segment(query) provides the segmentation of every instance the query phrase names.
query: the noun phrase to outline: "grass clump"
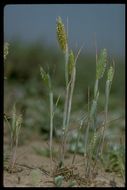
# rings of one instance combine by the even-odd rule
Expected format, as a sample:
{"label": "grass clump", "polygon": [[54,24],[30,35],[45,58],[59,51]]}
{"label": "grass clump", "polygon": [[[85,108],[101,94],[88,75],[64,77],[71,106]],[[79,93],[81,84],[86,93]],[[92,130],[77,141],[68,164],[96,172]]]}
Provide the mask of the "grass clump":
{"label": "grass clump", "polygon": [[[8,169],[9,172],[13,172],[14,167],[15,167],[17,156],[17,151],[19,139],[19,136],[22,123],[23,119],[22,121],[22,116],[21,114],[17,115],[16,106],[14,103],[12,110],[12,116],[10,116],[8,117],[4,112],[4,119],[7,123],[10,131],[10,158],[9,162]],[[4,44],[4,62],[6,61],[8,53],[9,53],[9,44],[10,43],[6,42]],[[6,80],[6,77],[5,78]]]}
{"label": "grass clump", "polygon": [[[105,48],[100,51],[99,57],[96,52],[96,75],[94,89],[94,94],[93,99],[91,104],[90,100],[89,89],[88,92],[88,111],[85,115],[80,121],[79,127],[77,131],[77,136],[73,152],[74,152],[72,161],[72,165],[74,165],[77,151],[79,144],[82,138],[86,139],[82,145],[85,147],[81,150],[84,150],[83,155],[84,153],[85,167],[85,176],[91,179],[94,174],[95,167],[99,157],[99,155],[102,155],[105,136],[105,131],[107,127],[108,104],[109,100],[109,95],[113,78],[114,72],[114,67],[110,66],[109,70],[107,72],[107,76],[105,88],[105,107],[104,105],[105,117],[104,125],[102,133],[97,131],[98,124],[97,121],[97,111],[99,99],[99,82],[103,77],[105,73],[108,60],[107,51]],[[59,150],[60,156],[58,165],[60,168],[64,168],[65,161],[64,160],[66,151],[67,139],[70,123],[71,110],[72,106],[72,101],[76,78],[76,64],[81,48],[78,52],[77,56],[75,56],[73,50],[70,49],[68,45],[68,38],[62,19],[58,17],[56,25],[57,40],[65,58],[65,95],[64,102],[63,119],[61,141]],[[42,67],[40,67],[41,75],[43,80],[45,81],[49,88],[50,115],[50,157],[52,163],[52,151],[53,145],[52,147],[53,129],[53,119],[55,112],[54,113],[53,95],[53,91],[51,83],[51,79],[49,75],[44,71]],[[85,135],[83,135],[83,131],[85,131]],[[86,128],[83,128],[85,124]],[[58,178],[59,180],[59,175]],[[61,182],[61,177],[60,180]]]}
{"label": "grass clump", "polygon": [[14,169],[17,157],[17,151],[19,139],[19,136],[22,123],[22,116],[21,114],[17,115],[16,111],[16,107],[14,104],[12,111],[11,123],[10,124],[6,115],[4,115],[4,118],[6,122],[7,122],[10,130],[10,150],[11,154],[8,168],[10,172],[13,172],[13,168]]}

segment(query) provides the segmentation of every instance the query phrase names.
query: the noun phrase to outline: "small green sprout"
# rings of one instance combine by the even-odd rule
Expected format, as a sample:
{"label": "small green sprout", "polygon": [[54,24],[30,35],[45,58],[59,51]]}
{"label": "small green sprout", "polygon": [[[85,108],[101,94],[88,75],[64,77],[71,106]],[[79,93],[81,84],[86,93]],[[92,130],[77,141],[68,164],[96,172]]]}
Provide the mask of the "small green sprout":
{"label": "small green sprout", "polygon": [[57,178],[56,176],[54,180],[56,187],[61,187],[62,185],[62,184],[64,177],[62,176],[57,176]]}

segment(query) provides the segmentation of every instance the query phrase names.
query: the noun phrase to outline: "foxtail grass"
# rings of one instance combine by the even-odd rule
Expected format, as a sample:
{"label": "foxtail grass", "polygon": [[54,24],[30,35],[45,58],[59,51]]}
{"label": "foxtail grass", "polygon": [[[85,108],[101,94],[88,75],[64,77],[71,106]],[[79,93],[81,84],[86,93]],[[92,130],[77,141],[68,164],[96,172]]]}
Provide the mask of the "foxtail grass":
{"label": "foxtail grass", "polygon": [[[98,144],[97,123],[97,115],[99,98],[100,94],[99,83],[103,77],[105,73],[107,64],[107,49],[102,49],[98,55],[96,54],[96,74],[94,88],[94,92],[92,102],[90,105],[89,90],[88,91],[88,113],[85,119],[87,123],[87,127],[85,130],[85,141],[84,152],[85,166],[86,176],[90,178],[95,167],[92,168],[93,160],[93,156],[95,159],[95,153],[98,154],[98,150],[103,150],[103,146],[105,137],[105,131],[107,127],[108,104],[109,100],[109,94],[114,73],[113,67],[110,67],[108,71],[105,90],[105,96],[106,100],[105,105],[105,125],[101,139],[101,144],[100,148]],[[67,135],[69,130],[71,114],[73,95],[75,86],[76,76],[76,66],[78,57],[81,51],[81,47],[76,56],[75,57],[73,50],[69,49],[68,37],[68,33],[67,33],[61,17],[58,17],[56,24],[56,33],[59,46],[63,54],[65,62],[65,89],[64,108],[63,113],[62,130],[62,134],[60,146],[60,157],[58,166],[60,167],[64,165],[65,154],[66,152]],[[53,119],[55,114],[53,100],[53,92],[50,75],[46,73],[42,67],[40,67],[41,76],[44,82],[45,82],[49,89],[50,114],[50,154],[51,167],[52,169],[53,156],[52,158],[53,141],[52,143],[53,137]],[[72,165],[74,164],[77,151],[78,144],[80,139],[81,131],[83,127],[84,123],[84,118],[80,123],[78,131],[78,137],[76,141],[76,146],[72,160]],[[59,97],[56,103],[58,103]]]}
{"label": "foxtail grass", "polygon": [[76,63],[77,59],[76,59],[72,50],[69,50],[68,43],[67,34],[63,23],[61,18],[59,16],[57,20],[57,25],[56,29],[57,33],[57,37],[59,45],[64,54],[65,58],[65,85],[66,83],[65,92],[66,90],[65,95],[64,111],[63,116],[63,126],[62,131],[63,129],[62,143],[61,160],[60,162],[64,163],[65,147],[66,142],[66,138],[68,130],[70,119],[71,110],[72,104],[72,100],[75,83],[76,75]]}

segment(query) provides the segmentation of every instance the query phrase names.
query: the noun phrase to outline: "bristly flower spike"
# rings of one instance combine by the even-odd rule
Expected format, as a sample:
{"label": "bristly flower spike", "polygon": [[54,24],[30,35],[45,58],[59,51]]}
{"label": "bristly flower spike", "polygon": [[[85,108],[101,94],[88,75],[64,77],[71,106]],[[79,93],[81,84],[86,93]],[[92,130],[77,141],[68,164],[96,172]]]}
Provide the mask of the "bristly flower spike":
{"label": "bristly flower spike", "polygon": [[101,51],[97,61],[96,70],[96,79],[99,79],[103,77],[105,71],[107,60],[107,51],[108,50],[105,49],[101,50]]}
{"label": "bristly flower spike", "polygon": [[57,25],[56,29],[57,37],[59,44],[59,45],[61,49],[64,53],[67,51],[68,47],[67,36],[64,25],[62,21],[61,17],[58,17],[57,21]]}

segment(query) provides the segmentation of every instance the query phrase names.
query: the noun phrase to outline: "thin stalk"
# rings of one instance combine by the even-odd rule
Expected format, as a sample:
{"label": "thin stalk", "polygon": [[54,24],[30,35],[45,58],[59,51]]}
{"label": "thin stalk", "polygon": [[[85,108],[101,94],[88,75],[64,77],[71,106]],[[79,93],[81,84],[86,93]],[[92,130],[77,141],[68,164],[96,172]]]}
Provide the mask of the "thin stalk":
{"label": "thin stalk", "polygon": [[62,143],[61,160],[63,164],[64,162],[65,146],[67,134],[69,123],[71,110],[72,100],[73,93],[75,81],[76,69],[75,67],[77,59],[81,50],[81,49],[79,50],[75,60],[74,66],[71,77],[71,80],[69,81],[68,63],[69,55],[68,48],[68,44],[67,47],[65,55],[65,73],[66,89],[65,102],[64,106],[63,123],[63,132],[62,139]]}
{"label": "thin stalk", "polygon": [[98,85],[99,81],[100,80],[96,79],[94,89],[94,98],[95,100],[97,95],[98,89]]}
{"label": "thin stalk", "polygon": [[[98,87],[99,81],[96,77],[96,79],[94,87],[94,97],[90,112],[90,116],[88,117],[91,119],[88,119],[92,122],[93,128],[93,138],[95,134],[96,136],[96,117],[97,109],[97,105],[99,94]],[[95,145],[92,145],[90,149],[89,156],[89,161],[88,158],[85,164],[86,166],[86,172],[89,177],[92,171],[91,168],[92,161],[93,151],[93,146]],[[87,135],[88,131],[89,133],[89,120],[88,122],[88,126],[86,134]],[[87,139],[89,137],[87,136],[86,135]]]}
{"label": "thin stalk", "polygon": [[16,130],[15,132],[16,128],[16,110],[15,103],[13,107],[12,119],[11,132],[11,138],[12,142],[11,145],[11,149],[12,151],[15,141],[14,143],[15,134]]}
{"label": "thin stalk", "polygon": [[88,123],[86,131],[85,139],[85,143],[84,156],[85,157],[87,153],[88,137],[89,135],[90,121],[90,116],[89,103],[89,87],[88,89]]}
{"label": "thin stalk", "polygon": [[[83,46],[79,49],[79,50],[75,59],[74,66],[71,77],[71,79],[69,82],[68,79],[69,81],[68,77],[69,79],[68,74],[68,46],[67,49],[65,56],[65,71],[66,87],[66,96],[65,103],[64,114],[63,125],[63,129],[66,129],[67,125],[68,126],[70,118],[71,107],[72,101],[73,92],[75,83],[76,73],[76,68],[75,66],[79,55]],[[70,98],[69,96],[70,93]]]}
{"label": "thin stalk", "polygon": [[12,132],[11,126],[8,120],[6,115],[4,115],[4,118],[8,125],[10,132],[11,136],[10,143],[10,147],[12,151],[12,145],[13,147],[12,142],[12,135],[13,137]]}
{"label": "thin stalk", "polygon": [[15,130],[13,132],[13,147],[11,148],[13,148],[10,162],[10,168],[12,171],[16,162],[16,160],[17,156],[16,158],[18,144],[19,138],[19,134],[21,126],[21,122],[20,124],[18,119],[20,118],[17,118],[16,121],[15,126]]}
{"label": "thin stalk", "polygon": [[52,147],[53,137],[53,119],[54,115],[53,104],[53,94],[52,90],[51,79],[48,73],[47,77],[48,75],[48,81],[49,91],[49,95],[50,109],[50,145],[49,143],[50,149],[50,162],[51,166],[50,164],[51,168],[50,173],[52,170],[53,158],[52,154],[53,155],[52,151],[54,151],[52,149],[53,145]]}
{"label": "thin stalk", "polygon": [[66,130],[68,130],[69,123],[71,110],[72,104],[72,100],[74,88],[76,75],[76,69],[74,65],[72,76],[72,80],[70,88],[71,88],[70,91],[69,104],[68,108],[67,119]]}
{"label": "thin stalk", "polygon": [[[97,78],[95,82],[94,94],[94,98],[97,103],[98,97],[97,96],[98,90],[98,86],[99,80]],[[96,117],[97,113],[97,108],[96,106],[95,112],[93,118],[94,116],[93,121],[94,119],[94,125],[93,123],[94,126],[94,130],[96,127],[96,121],[97,115]]]}
{"label": "thin stalk", "polygon": [[90,121],[93,122],[93,128],[96,128],[95,124],[96,120],[95,116],[96,118],[97,104],[99,95],[99,91],[98,90],[95,98],[94,97],[92,104],[90,112]]}
{"label": "thin stalk", "polygon": [[82,128],[83,124],[82,120],[78,131],[78,135],[77,139],[74,153],[72,161],[72,165],[73,165],[76,157],[77,150],[80,137],[80,132]]}
{"label": "thin stalk", "polygon": [[69,58],[68,46],[65,53],[65,75],[66,87],[67,89],[68,81],[68,56]]}
{"label": "thin stalk", "polygon": [[65,100],[64,106],[63,121],[63,129],[62,127],[63,132],[63,136],[64,136],[66,124],[67,117],[68,107],[69,92],[70,83],[68,83],[68,47],[65,54],[65,79],[66,85]]}
{"label": "thin stalk", "polygon": [[17,148],[17,143],[14,148],[13,146],[12,157],[10,161],[10,167],[12,171],[16,162],[16,158]]}
{"label": "thin stalk", "polygon": [[62,156],[64,161],[65,147],[66,140],[67,134],[67,133],[69,125],[70,116],[72,103],[72,100],[74,87],[76,75],[76,71],[75,66],[74,66],[71,79],[67,87],[68,91],[67,92],[68,97],[67,95],[67,101],[65,101],[66,104],[65,105],[67,106],[66,109],[67,107],[66,112],[66,119],[65,128],[62,129],[64,129],[63,134],[63,150],[62,154],[63,154]]}
{"label": "thin stalk", "polygon": [[70,119],[70,116],[72,104],[72,100],[74,88],[76,76],[76,63],[79,55],[83,46],[79,49],[79,50],[75,59],[74,65],[73,68],[71,76],[71,79],[69,83],[70,84],[69,88],[70,86],[70,92],[69,93],[70,95],[68,101],[69,101],[68,104],[69,104],[68,107],[67,117],[66,130],[68,130],[69,123]]}
{"label": "thin stalk", "polygon": [[49,94],[50,104],[50,156],[51,170],[52,168],[53,158],[52,153],[53,155],[52,150],[52,146],[53,132],[53,94],[51,90]]}
{"label": "thin stalk", "polygon": [[[53,157],[52,154],[52,148],[53,134],[53,121],[54,115],[53,100],[53,94],[51,80],[50,75],[46,73],[42,67],[40,67],[41,76],[43,80],[44,80],[47,85],[48,83],[49,93],[49,97],[50,111],[50,137],[49,141],[50,141],[49,143],[50,157],[51,170],[50,171],[52,170]],[[57,104],[59,99],[58,99],[56,103]]]}
{"label": "thin stalk", "polygon": [[64,148],[65,144],[64,146],[65,142],[64,144],[65,139],[65,135],[66,125],[67,120],[68,106],[69,97],[70,83],[67,81],[69,80],[68,73],[68,59],[69,55],[68,50],[68,46],[67,46],[65,54],[65,79],[66,85],[65,100],[64,106],[63,121],[63,126],[62,130],[63,130],[62,140],[61,155],[61,160],[63,164],[64,160],[64,154],[65,150],[64,152],[65,146]]}
{"label": "thin stalk", "polygon": [[[92,122],[93,128],[93,139],[96,134],[96,120],[97,104],[99,95],[98,86],[99,81],[100,80],[96,79],[94,87],[94,97],[93,101],[89,115],[88,121],[88,125],[86,133],[86,140],[85,147],[84,156],[86,156],[87,152],[87,147],[86,149],[88,142],[87,144],[88,139],[87,141],[88,137],[89,129],[90,128],[89,123]],[[89,156],[86,160],[85,164],[86,168],[85,167],[86,171],[87,176],[89,176],[90,177],[92,170],[91,168],[92,162],[93,151],[94,145],[92,142],[90,145],[89,152]]]}
{"label": "thin stalk", "polygon": [[65,146],[65,136],[66,122],[68,109],[68,105],[69,93],[70,84],[69,82],[66,89],[65,102],[64,107],[63,122],[62,134],[62,138],[61,147],[60,146],[61,150],[61,158],[60,163],[61,161],[63,165],[64,162],[64,158]]}
{"label": "thin stalk", "polygon": [[102,141],[101,145],[100,154],[102,154],[103,150],[105,135],[105,129],[107,128],[107,124],[108,112],[108,108],[109,96],[110,86],[111,88],[110,83],[110,82],[108,79],[106,82],[106,89],[105,94],[106,98],[105,107],[105,122],[102,135]]}
{"label": "thin stalk", "polygon": [[66,126],[67,117],[68,107],[69,93],[70,87],[70,83],[68,83],[66,90],[65,101],[64,108],[63,121],[63,133],[64,133]]}

